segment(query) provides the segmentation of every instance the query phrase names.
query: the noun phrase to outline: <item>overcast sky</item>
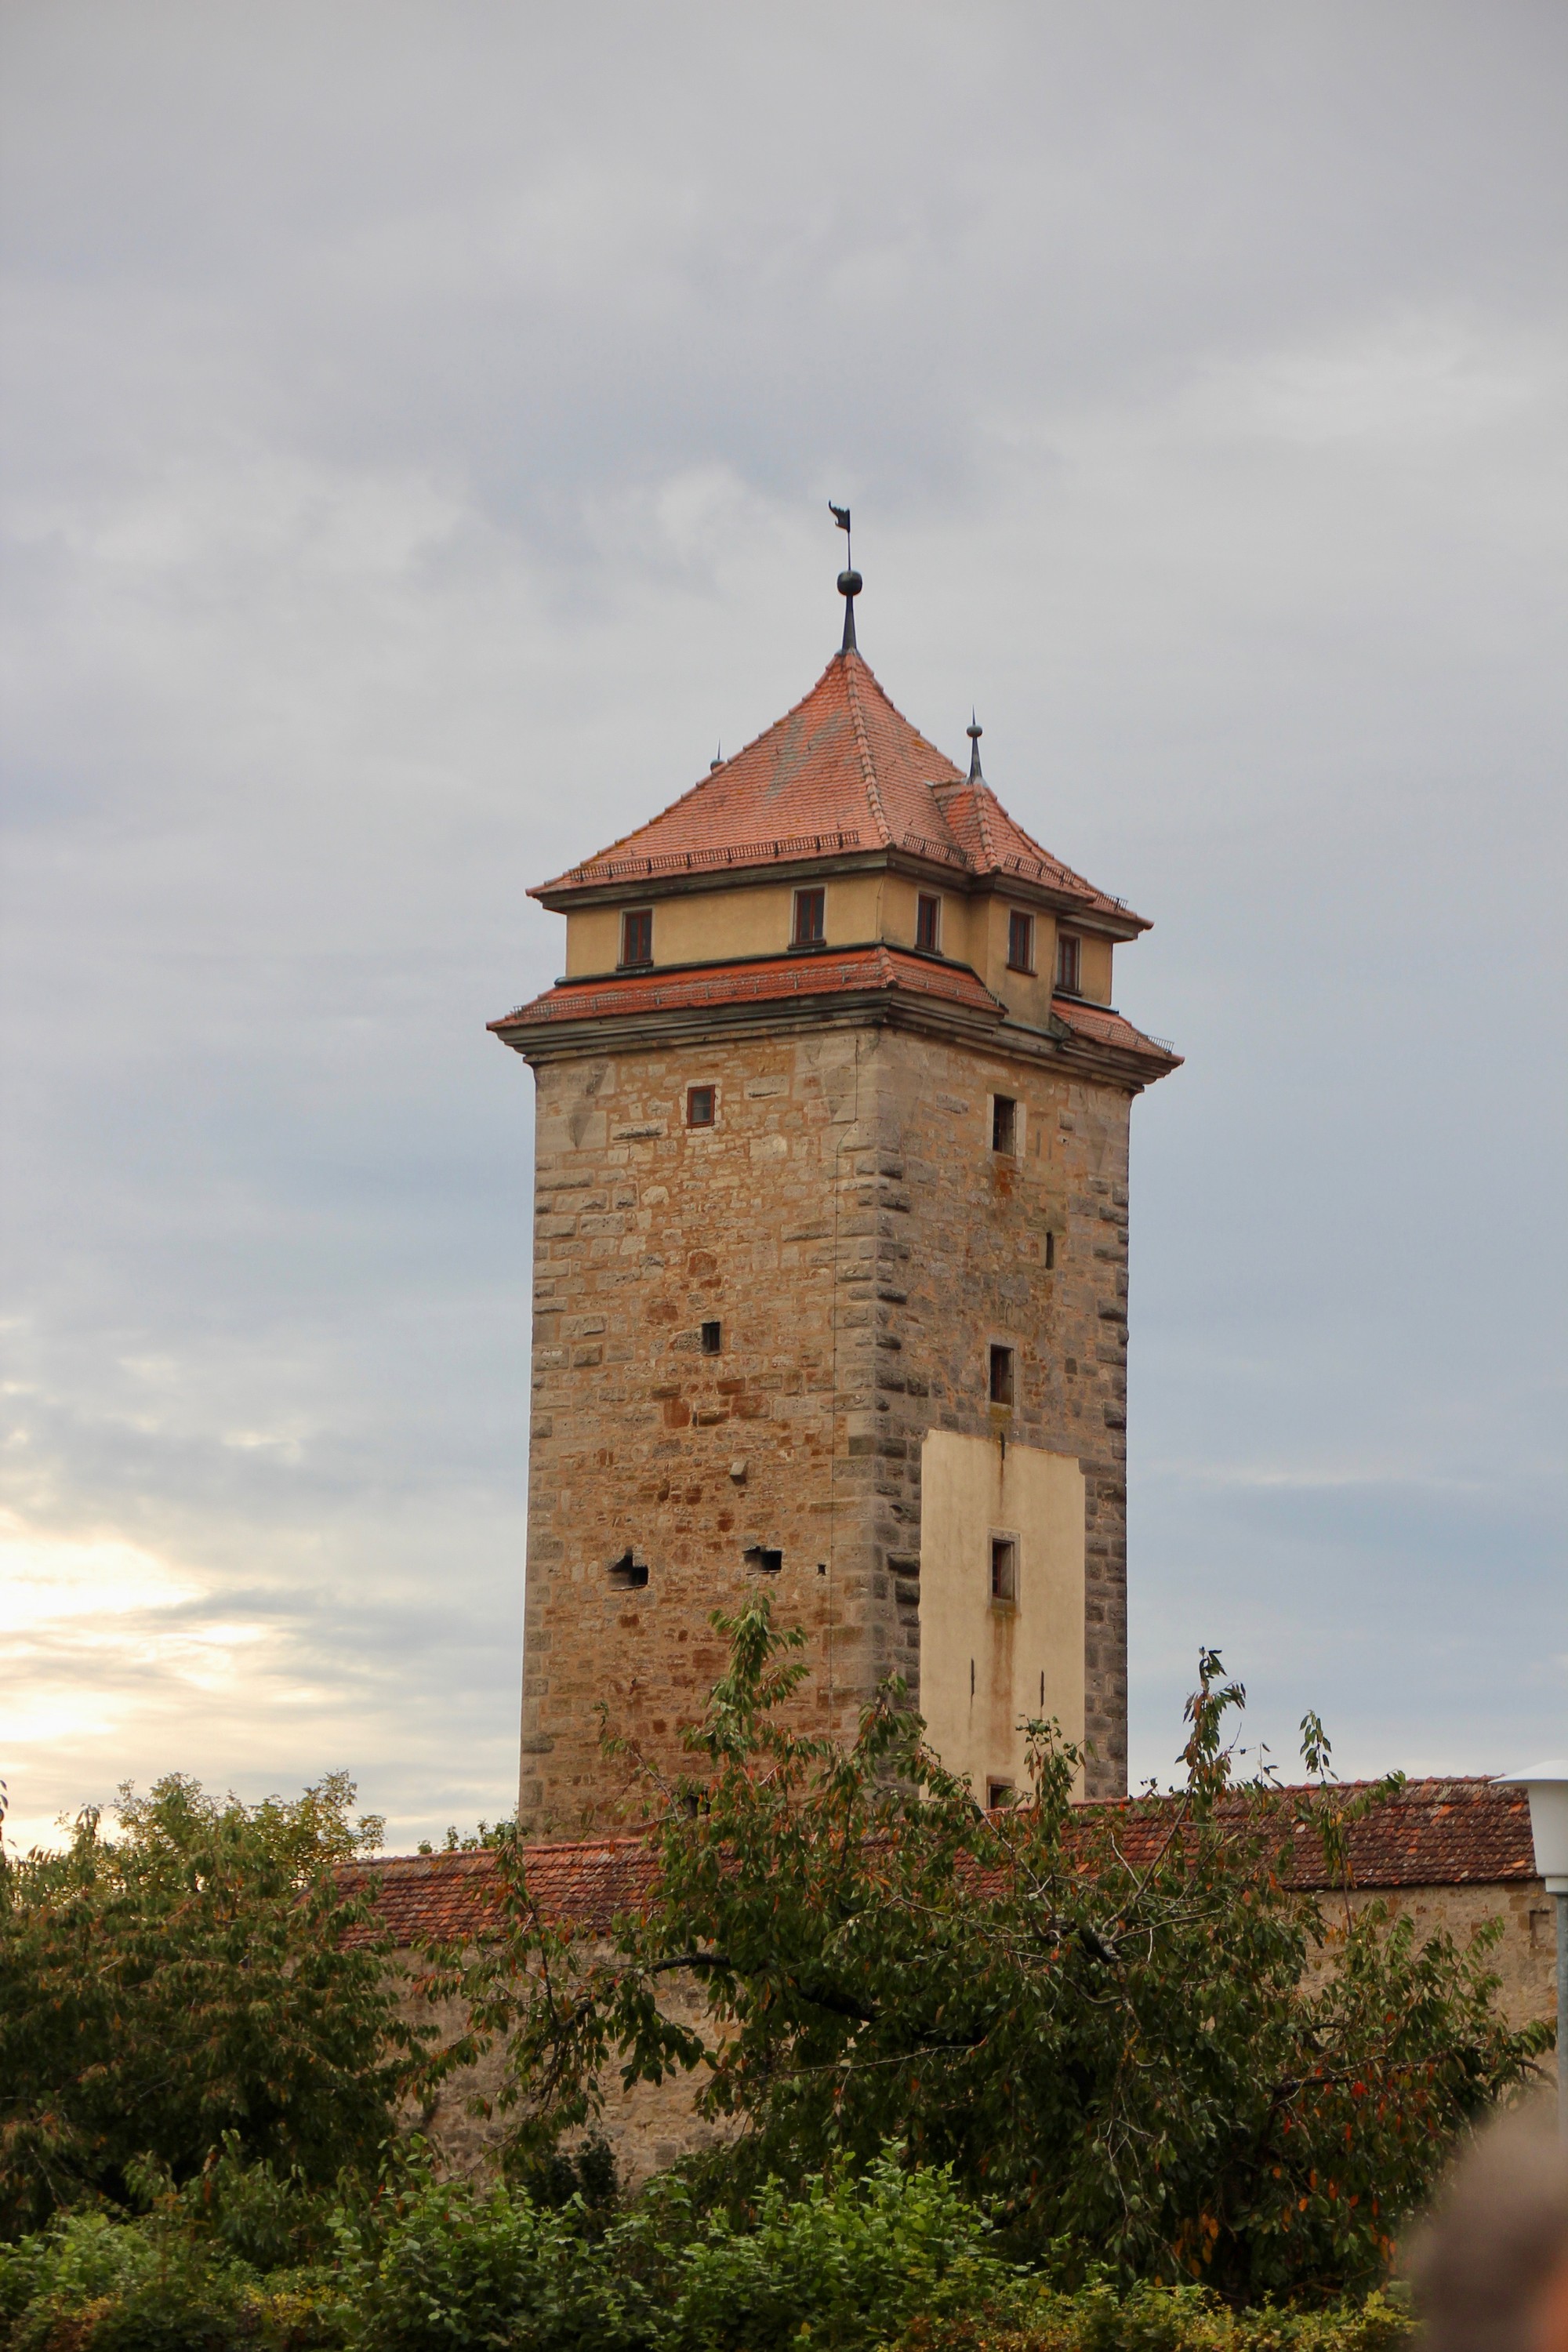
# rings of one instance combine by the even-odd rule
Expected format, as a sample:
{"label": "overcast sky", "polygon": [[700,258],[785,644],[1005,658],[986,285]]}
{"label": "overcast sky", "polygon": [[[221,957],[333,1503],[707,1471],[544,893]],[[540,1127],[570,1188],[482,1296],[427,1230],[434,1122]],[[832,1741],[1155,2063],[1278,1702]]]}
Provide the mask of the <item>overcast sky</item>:
{"label": "overcast sky", "polygon": [[1133,1111],[1131,1572],[1133,1768],[1167,1775],[1200,1642],[1248,1684],[1250,1733],[1288,1762],[1304,1708],[1323,1713],[1342,1769],[1489,1770],[1568,1748],[1568,1591],[1562,1549],[1563,978],[1568,16],[1556,2],[882,5],[175,5],[8,0],[0,19],[5,265],[6,1371],[0,1727],[16,1836],[174,1767],[253,1796],[347,1766],[398,1845],[513,1801],[524,1547],[531,1077],[483,1026],[561,969],[563,927],[522,893],[659,806],[798,698],[837,643],[830,498],[854,501],[862,649],[900,707],[955,757],[974,702],[993,783],[1025,824],[1157,927],[1118,960],[1121,1007],[1189,1057]]}

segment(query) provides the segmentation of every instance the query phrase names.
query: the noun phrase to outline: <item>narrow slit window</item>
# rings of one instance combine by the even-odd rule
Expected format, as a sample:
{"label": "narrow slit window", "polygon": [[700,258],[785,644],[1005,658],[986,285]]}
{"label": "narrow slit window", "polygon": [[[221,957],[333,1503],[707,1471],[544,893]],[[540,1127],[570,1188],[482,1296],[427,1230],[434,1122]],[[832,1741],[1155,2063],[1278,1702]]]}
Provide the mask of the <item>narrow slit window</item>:
{"label": "narrow slit window", "polygon": [[989,1350],[989,1399],[994,1405],[1011,1407],[1015,1402],[1014,1349],[1009,1346],[993,1345]]}
{"label": "narrow slit window", "polygon": [[811,947],[823,944],[825,934],[825,889],[818,888],[798,890],[795,896],[794,946]]}
{"label": "narrow slit window", "polygon": [[651,908],[639,908],[623,912],[620,962],[622,968],[634,968],[651,964],[653,961],[652,942],[653,913]]}
{"label": "narrow slit window", "polygon": [[993,1536],[991,1539],[991,1597],[994,1601],[1009,1604],[1015,1603],[1016,1599],[1016,1542],[1012,1537]]}
{"label": "narrow slit window", "polygon": [[782,1570],[783,1559],[782,1549],[759,1546],[753,1546],[747,1549],[743,1555],[745,1566],[753,1572],[769,1575],[776,1575]]}
{"label": "narrow slit window", "polygon": [[649,1571],[647,1562],[637,1560],[633,1549],[627,1549],[619,1558],[610,1563],[607,1574],[612,1584],[626,1590],[640,1590],[648,1586]]}
{"label": "narrow slit window", "polygon": [[991,1146],[994,1152],[1013,1157],[1016,1151],[1017,1108],[1016,1099],[998,1095],[993,1097],[992,1132]]}
{"label": "narrow slit window", "polygon": [[700,1325],[700,1351],[706,1355],[716,1356],[721,1352],[721,1323],[718,1320],[708,1320]]}
{"label": "narrow slit window", "polygon": [[716,1090],[711,1085],[700,1085],[689,1087],[687,1097],[687,1124],[693,1128],[713,1126],[715,1118]]}
{"label": "narrow slit window", "polygon": [[940,952],[941,932],[941,898],[935,895],[919,894],[917,898],[916,933],[916,946],[919,950],[933,954]]}
{"label": "narrow slit window", "polygon": [[1056,1238],[1053,1232],[1047,1231],[1045,1236],[1044,1255],[1044,1265],[1047,1271],[1054,1270],[1056,1260]]}
{"label": "narrow slit window", "polygon": [[1034,970],[1034,916],[1015,909],[1009,914],[1008,935],[1008,968],[1021,972],[1032,973]]}
{"label": "narrow slit window", "polygon": [[1081,940],[1074,935],[1060,932],[1058,936],[1056,985],[1058,990],[1069,994],[1078,994],[1080,990],[1081,964]]}

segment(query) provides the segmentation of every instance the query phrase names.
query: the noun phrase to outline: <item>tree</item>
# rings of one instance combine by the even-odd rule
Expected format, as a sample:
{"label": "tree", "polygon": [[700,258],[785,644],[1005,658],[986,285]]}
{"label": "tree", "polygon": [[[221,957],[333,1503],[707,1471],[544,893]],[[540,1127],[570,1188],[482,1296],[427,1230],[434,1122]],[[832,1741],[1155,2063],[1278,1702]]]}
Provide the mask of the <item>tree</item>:
{"label": "tree", "polygon": [[177,2182],[192,2176],[228,2133],[245,2158],[268,2158],[324,2182],[344,2163],[368,2158],[392,2127],[395,2104],[416,2066],[419,2035],[400,2021],[384,1943],[364,1936],[369,1905],[340,1895],[334,1871],[381,1837],[379,1820],[353,1821],[353,1784],[333,1774],[293,1801],[217,1800],[176,1773],[140,1798],[122,1788],[112,1837],[91,1808],[79,1814],[68,1849],[8,1860],[0,1869],[0,2230],[10,2235],[37,2225],[58,2207],[127,2197],[129,2167],[151,2157]]}
{"label": "tree", "polygon": [[[1423,1947],[1376,1906],[1343,1918],[1331,1949],[1321,1903],[1291,1884],[1291,1849],[1301,1821],[1342,1863],[1347,1819],[1399,1783],[1349,1800],[1329,1787],[1327,1744],[1314,1717],[1302,1727],[1319,1786],[1310,1794],[1235,1778],[1226,1720],[1245,1700],[1208,1652],[1190,1706],[1181,1798],[1090,1808],[1073,1804],[1077,1751],[1047,1723],[1031,1725],[1028,1801],[990,1817],[923,1743],[922,1725],[892,1685],[867,1710],[851,1749],[791,1729],[781,1710],[804,1675],[802,1633],[774,1629],[765,1601],[721,1624],[731,1651],[678,1786],[643,1779],[653,1816],[648,1892],[595,1953],[540,1912],[515,1833],[500,1846],[505,1930],[487,1946],[437,1955],[432,1988],[468,1995],[471,2055],[485,2040],[505,2039],[512,2145],[525,2151],[595,2118],[613,2072],[627,2085],[693,2071],[700,2110],[737,2126],[723,2178],[742,2197],[772,2173],[795,2185],[824,2167],[863,2168],[896,2139],[909,2162],[952,2166],[959,2184],[989,2201],[1020,2246],[1050,2251],[1068,2276],[1101,2262],[1124,2277],[1200,2277],[1234,2295],[1360,2284],[1384,2266],[1393,2226],[1428,2189],[1456,2129],[1528,2072],[1546,2029],[1510,2030],[1496,2012],[1484,1937],[1464,1952],[1441,1936]],[[698,2026],[662,2014],[660,1990],[681,1975],[703,1988]]]}

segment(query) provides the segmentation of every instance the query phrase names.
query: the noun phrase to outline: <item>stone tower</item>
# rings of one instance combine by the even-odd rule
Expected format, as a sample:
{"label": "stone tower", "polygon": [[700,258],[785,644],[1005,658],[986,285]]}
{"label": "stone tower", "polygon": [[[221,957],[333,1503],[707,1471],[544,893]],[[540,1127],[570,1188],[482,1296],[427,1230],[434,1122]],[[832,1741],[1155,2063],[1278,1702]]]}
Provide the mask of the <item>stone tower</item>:
{"label": "stone tower", "polygon": [[537,1076],[535,1286],[521,1820],[537,1836],[614,1821],[626,1770],[600,1749],[600,1717],[671,1768],[723,1659],[709,1617],[760,1584],[810,1638],[805,1719],[844,1736],[881,1679],[902,1675],[944,1759],[995,1802],[1023,1774],[1022,1720],[1045,1713],[1089,1746],[1089,1794],[1121,1793],[1126,1773],[1125,1452],[1129,1118],[1132,1097],[1179,1061],[1112,1009],[1112,953],[1148,925],[1042,849],[1005,811],[982,775],[977,727],[966,775],[900,715],[856,649],[851,598],[842,649],[796,708],[640,829],[531,894],[567,918],[565,978],[491,1026]]}

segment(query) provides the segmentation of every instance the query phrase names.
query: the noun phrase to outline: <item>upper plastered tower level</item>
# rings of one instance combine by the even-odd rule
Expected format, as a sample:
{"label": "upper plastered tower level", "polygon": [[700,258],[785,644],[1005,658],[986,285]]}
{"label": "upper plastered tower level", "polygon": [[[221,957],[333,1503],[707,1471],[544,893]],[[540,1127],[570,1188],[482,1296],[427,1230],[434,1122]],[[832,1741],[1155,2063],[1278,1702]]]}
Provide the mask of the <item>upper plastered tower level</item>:
{"label": "upper plastered tower level", "polygon": [[1087,1793],[1121,1794],[1126,1775],[1125,1472],[1129,1118],[1132,1097],[1179,1061],[1113,1010],[1112,955],[1148,925],[1045,850],[1006,814],[981,774],[978,729],[965,774],[897,711],[852,643],[845,646],[795,709],[637,831],[531,893],[567,919],[565,979],[490,1026],[537,1075],[535,1283],[521,1820],[532,1835],[568,1835],[625,1817],[627,1761],[602,1746],[603,1724],[672,1770],[723,1659],[710,1617],[760,1586],[810,1638],[803,1718],[846,1737],[882,1678],[902,1675],[944,1760],[994,1803],[1023,1780],[1025,1721],[1047,1715],[1088,1748]]}

